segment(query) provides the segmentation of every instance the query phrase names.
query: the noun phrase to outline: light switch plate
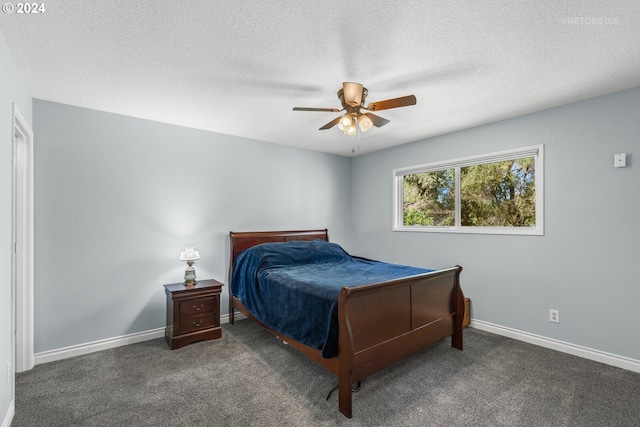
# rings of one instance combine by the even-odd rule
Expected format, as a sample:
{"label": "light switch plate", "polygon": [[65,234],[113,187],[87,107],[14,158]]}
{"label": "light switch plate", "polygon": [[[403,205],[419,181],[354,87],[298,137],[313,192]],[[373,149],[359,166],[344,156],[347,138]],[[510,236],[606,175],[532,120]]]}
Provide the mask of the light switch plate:
{"label": "light switch plate", "polygon": [[614,166],[615,168],[626,167],[626,153],[620,153],[614,155]]}

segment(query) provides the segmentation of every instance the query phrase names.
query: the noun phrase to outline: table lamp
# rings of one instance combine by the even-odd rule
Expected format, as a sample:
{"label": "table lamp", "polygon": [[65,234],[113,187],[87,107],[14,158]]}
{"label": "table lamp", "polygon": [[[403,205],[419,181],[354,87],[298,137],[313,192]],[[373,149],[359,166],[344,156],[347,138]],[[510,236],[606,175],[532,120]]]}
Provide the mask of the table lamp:
{"label": "table lamp", "polygon": [[190,248],[186,248],[180,255],[180,261],[187,261],[187,267],[185,271],[184,279],[185,279],[184,285],[189,287],[193,286],[197,283],[195,279],[196,279],[195,269],[192,265],[200,258],[198,250],[197,252],[194,247]]}

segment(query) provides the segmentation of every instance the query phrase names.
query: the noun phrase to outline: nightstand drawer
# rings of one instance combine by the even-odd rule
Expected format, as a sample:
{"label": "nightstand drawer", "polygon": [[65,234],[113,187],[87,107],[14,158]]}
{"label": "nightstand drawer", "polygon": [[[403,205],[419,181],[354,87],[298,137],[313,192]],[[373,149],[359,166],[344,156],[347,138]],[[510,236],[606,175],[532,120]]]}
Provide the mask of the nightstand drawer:
{"label": "nightstand drawer", "polygon": [[185,301],[179,303],[179,312],[180,316],[185,316],[194,315],[202,313],[209,313],[214,311],[216,304],[216,297],[211,298],[203,298]]}
{"label": "nightstand drawer", "polygon": [[213,315],[209,313],[209,314],[190,316],[180,318],[180,333],[183,334],[204,329],[211,328],[215,326],[215,320]]}

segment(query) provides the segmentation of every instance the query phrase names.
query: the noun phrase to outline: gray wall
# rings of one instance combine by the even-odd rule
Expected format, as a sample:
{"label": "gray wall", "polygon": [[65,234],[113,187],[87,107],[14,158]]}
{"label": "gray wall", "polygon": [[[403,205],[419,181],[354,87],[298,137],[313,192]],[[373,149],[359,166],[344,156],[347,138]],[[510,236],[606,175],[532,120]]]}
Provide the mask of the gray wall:
{"label": "gray wall", "polygon": [[0,33],[0,179],[0,243],[0,424],[5,416],[12,400],[12,387],[7,381],[7,367],[11,360],[11,306],[12,302],[11,295],[11,230],[12,216],[11,212],[12,198],[12,135],[13,131],[12,116],[12,104],[15,103],[25,119],[31,126],[32,116],[32,104],[31,97],[12,57],[2,33]]}
{"label": "gray wall", "polygon": [[[351,244],[351,159],[122,116],[34,99],[35,150],[35,353],[163,327],[165,323],[165,298],[163,284],[181,282],[186,264],[178,260],[180,251],[186,246],[196,246],[202,258],[196,265],[197,278],[214,278],[226,283],[229,251],[228,232],[271,229],[328,228],[331,239],[349,248]],[[227,313],[227,288],[223,291],[222,312]]]}
{"label": "gray wall", "polygon": [[[640,168],[637,160],[640,156],[640,88],[602,97],[358,157],[353,162],[353,190],[356,251],[363,255],[388,261],[430,267],[441,267],[457,264],[463,265],[462,282],[464,293],[472,298],[472,317],[490,323],[639,360],[640,354],[636,330],[640,320],[640,225]],[[392,170],[397,168],[451,159],[541,143],[545,145],[545,236],[514,236],[392,232]],[[629,168],[613,169],[613,154],[622,152],[631,153],[627,160]],[[561,324],[548,322],[549,308],[560,309]]]}

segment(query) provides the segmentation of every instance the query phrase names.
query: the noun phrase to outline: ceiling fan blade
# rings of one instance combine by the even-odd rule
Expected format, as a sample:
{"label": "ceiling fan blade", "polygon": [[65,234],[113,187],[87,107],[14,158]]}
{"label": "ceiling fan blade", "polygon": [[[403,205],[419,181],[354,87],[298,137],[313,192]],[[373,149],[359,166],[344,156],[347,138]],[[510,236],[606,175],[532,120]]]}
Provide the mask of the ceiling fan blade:
{"label": "ceiling fan blade", "polygon": [[367,116],[372,122],[374,126],[379,127],[383,126],[389,123],[390,121],[379,116],[375,115],[371,113],[364,113],[363,115]]}
{"label": "ceiling fan blade", "polygon": [[338,124],[342,116],[340,116],[323,126],[324,127],[319,128],[319,130],[324,130],[329,129],[333,127]]}
{"label": "ceiling fan blade", "polygon": [[332,112],[338,112],[342,111],[340,109],[332,108],[320,108],[300,107],[295,107],[294,106],[293,111],[313,111]]}
{"label": "ceiling fan blade", "polygon": [[414,95],[407,96],[385,100],[369,104],[366,109],[370,111],[377,111],[394,108],[402,107],[406,106],[415,105],[417,101]]}

